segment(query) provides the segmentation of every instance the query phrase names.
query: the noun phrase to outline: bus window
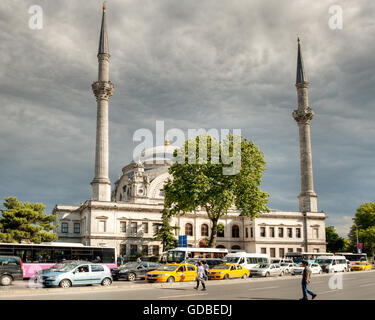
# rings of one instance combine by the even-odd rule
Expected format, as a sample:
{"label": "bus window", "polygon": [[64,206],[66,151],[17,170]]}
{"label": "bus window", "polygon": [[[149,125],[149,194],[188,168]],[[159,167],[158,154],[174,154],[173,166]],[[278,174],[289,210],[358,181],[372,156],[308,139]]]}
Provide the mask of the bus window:
{"label": "bus window", "polygon": [[33,262],[40,263],[49,263],[53,262],[52,255],[52,249],[50,248],[34,248],[33,251]]}
{"label": "bus window", "polygon": [[53,259],[55,263],[62,262],[62,261],[71,260],[71,249],[69,248],[53,248]]}
{"label": "bus window", "polygon": [[21,258],[22,262],[27,263],[31,263],[32,261],[32,250],[30,249],[15,249],[15,255]]}
{"label": "bus window", "polygon": [[102,261],[100,262],[105,263],[112,263],[114,260],[115,259],[113,249],[107,248],[103,248],[103,254],[101,258]]}

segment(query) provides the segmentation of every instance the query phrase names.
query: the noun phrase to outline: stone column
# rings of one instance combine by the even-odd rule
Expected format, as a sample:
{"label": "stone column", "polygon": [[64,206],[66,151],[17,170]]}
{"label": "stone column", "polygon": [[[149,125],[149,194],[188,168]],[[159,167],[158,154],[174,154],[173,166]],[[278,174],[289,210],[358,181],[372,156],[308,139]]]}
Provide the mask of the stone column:
{"label": "stone column", "polygon": [[297,122],[299,129],[300,151],[300,164],[301,186],[301,192],[299,196],[299,206],[301,212],[317,212],[317,196],[314,191],[311,146],[310,129],[310,123],[314,115],[314,110],[308,106],[308,82],[296,83],[298,98],[298,109],[293,112],[293,117]]}
{"label": "stone column", "polygon": [[108,126],[108,105],[110,96],[113,94],[114,89],[114,85],[108,80],[109,76],[109,54],[106,53],[102,54],[98,54],[99,69],[98,76],[99,80],[93,83],[92,86],[93,92],[96,98],[97,104],[97,115],[96,138],[95,167],[95,177],[91,183],[92,187],[92,195],[91,199],[97,201],[111,201],[111,186],[108,169],[109,165]]}

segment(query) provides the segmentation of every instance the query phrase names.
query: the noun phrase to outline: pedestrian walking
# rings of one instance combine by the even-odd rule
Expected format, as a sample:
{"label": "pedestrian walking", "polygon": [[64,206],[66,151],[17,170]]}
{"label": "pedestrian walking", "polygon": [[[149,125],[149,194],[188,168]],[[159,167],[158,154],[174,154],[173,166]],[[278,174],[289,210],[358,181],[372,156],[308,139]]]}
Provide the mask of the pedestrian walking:
{"label": "pedestrian walking", "polygon": [[204,271],[205,271],[205,275],[204,279],[207,281],[208,280],[209,266],[206,260],[203,265]]}
{"label": "pedestrian walking", "polygon": [[140,257],[137,258],[137,263],[141,263],[142,261]]}
{"label": "pedestrian walking", "polygon": [[313,300],[317,296],[316,294],[309,290],[308,291],[308,287],[307,287],[310,282],[310,280],[312,272],[310,268],[308,266],[308,262],[304,260],[302,261],[302,265],[304,268],[302,275],[302,283],[301,281],[303,297],[299,300],[308,300],[308,298],[307,294],[311,295]]}
{"label": "pedestrian walking", "polygon": [[204,277],[205,274],[204,269],[202,262],[198,262],[197,271],[197,275],[196,280],[197,284],[195,288],[194,286],[194,289],[198,290],[200,283],[202,284],[202,291],[206,291],[206,289]]}

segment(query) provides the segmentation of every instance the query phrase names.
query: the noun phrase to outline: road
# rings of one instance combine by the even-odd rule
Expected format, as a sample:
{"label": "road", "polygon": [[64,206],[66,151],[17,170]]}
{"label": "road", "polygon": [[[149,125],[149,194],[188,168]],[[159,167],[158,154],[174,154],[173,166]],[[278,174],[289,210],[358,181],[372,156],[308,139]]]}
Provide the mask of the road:
{"label": "road", "polygon": [[[119,283],[115,282],[112,287],[106,288],[100,286],[76,287],[65,289],[58,288],[54,289],[26,289],[18,290],[14,288],[9,290],[5,289],[0,290],[0,300],[20,300],[24,299],[39,300],[138,300],[157,300],[161,301],[174,300],[296,300],[301,298],[301,276],[288,276],[280,278],[254,279],[246,279],[207,281],[207,292],[197,291],[192,288],[196,282],[167,284],[147,284],[143,282],[132,283],[126,282]],[[331,274],[313,275],[309,289],[318,294],[316,300],[375,300],[375,270],[366,272],[355,272],[335,274],[333,279]]]}

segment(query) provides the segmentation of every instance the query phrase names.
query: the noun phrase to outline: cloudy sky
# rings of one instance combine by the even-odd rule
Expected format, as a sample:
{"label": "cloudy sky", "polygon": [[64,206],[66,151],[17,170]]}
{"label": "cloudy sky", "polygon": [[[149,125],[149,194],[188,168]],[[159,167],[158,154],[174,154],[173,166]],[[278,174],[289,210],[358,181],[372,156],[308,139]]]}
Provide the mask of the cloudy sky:
{"label": "cloudy sky", "polygon": [[[270,194],[270,208],[284,210],[298,210],[298,195],[300,191],[298,129],[291,112],[297,107],[295,84],[297,35],[300,34],[306,71],[309,83],[309,101],[316,114],[311,127],[315,190],[318,195],[318,207],[328,215],[327,225],[335,225],[340,235],[346,235],[356,209],[361,203],[374,200],[375,182],[375,99],[374,95],[375,81],[375,2],[370,0],[353,1],[269,0],[184,0],[109,0],[107,6],[107,23],[111,56],[110,79],[115,85],[115,92],[110,101],[110,178],[114,183],[123,166],[131,161],[134,147],[133,134],[138,128],[148,128],[155,132],[155,120],[164,120],[166,129],[179,128],[186,132],[190,128],[240,128],[244,136],[254,141],[265,154],[267,168],[261,188]],[[44,202],[49,213],[56,204],[78,204],[90,198],[90,183],[93,178],[96,116],[96,102],[90,86],[97,76],[97,52],[101,15],[101,1],[1,0],[0,5],[0,137],[0,197],[17,196],[21,201]],[[329,27],[329,9],[332,4],[340,5],[343,13],[343,28],[334,30]],[[32,16],[28,11],[31,5],[40,5],[43,10],[43,29],[34,31],[28,27]]]}

